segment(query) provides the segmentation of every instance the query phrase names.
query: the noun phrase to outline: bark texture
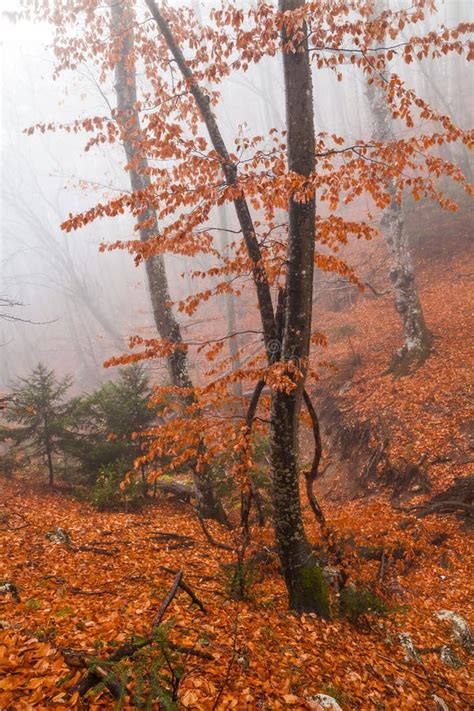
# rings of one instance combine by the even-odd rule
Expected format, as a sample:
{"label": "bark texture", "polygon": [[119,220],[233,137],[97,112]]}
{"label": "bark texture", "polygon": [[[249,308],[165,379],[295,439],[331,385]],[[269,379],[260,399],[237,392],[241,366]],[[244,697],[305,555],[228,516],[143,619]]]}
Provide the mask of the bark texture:
{"label": "bark texture", "polygon": [[[138,149],[144,138],[139,114],[136,109],[137,97],[134,54],[133,18],[126,3],[112,1],[110,5],[111,13],[111,34],[116,37],[119,52],[115,68],[115,82],[114,86],[117,100],[117,120],[121,129],[121,137],[126,157],[131,187],[133,192],[141,192],[149,188],[150,182],[147,157]],[[183,342],[180,326],[169,304],[170,296],[164,259],[162,255],[155,255],[146,259],[145,264],[149,291],[156,328],[161,338],[177,345],[175,352],[166,359],[171,383],[176,387],[184,391],[183,399],[186,405],[194,405],[196,401],[192,382],[189,375],[186,351],[178,346]],[[201,516],[225,522],[226,518],[222,507],[215,494],[210,470],[206,466],[199,472],[194,464],[193,475],[197,506]],[[152,208],[144,206],[140,220],[147,225],[139,229],[140,238],[144,243],[157,235],[159,230],[156,213]]]}
{"label": "bark texture", "polygon": [[[392,179],[387,187],[392,201],[385,210],[381,224],[385,234],[390,261],[389,277],[393,285],[395,305],[403,327],[404,343],[394,354],[389,369],[396,375],[405,375],[420,366],[430,354],[432,343],[432,337],[426,325],[417,289],[415,271],[401,204],[395,199],[396,189]],[[385,92],[375,81],[366,88],[373,121],[373,138],[378,141],[392,141],[396,139],[391,115],[386,102]],[[377,9],[381,12],[384,8],[384,1],[377,3]]]}

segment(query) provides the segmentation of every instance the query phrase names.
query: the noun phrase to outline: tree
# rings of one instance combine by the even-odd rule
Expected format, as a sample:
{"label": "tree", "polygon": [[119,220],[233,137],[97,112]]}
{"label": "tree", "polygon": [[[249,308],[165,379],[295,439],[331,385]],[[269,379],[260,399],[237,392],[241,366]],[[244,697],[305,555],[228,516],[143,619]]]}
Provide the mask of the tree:
{"label": "tree", "polygon": [[[390,368],[396,374],[407,374],[412,369],[420,366],[430,354],[432,343],[432,336],[426,325],[416,283],[415,271],[409,243],[409,235],[406,229],[402,205],[396,197],[396,188],[393,179],[389,179],[387,186],[390,201],[382,216],[382,226],[391,262],[389,274],[394,290],[395,305],[402,324],[404,337],[403,346],[393,355]],[[385,90],[376,82],[372,81],[365,87],[373,121],[373,139],[380,142],[395,142],[396,138],[391,114],[387,104]],[[382,0],[376,4],[378,15],[385,9],[386,3]],[[389,78],[381,72],[380,77],[388,84]]]}
{"label": "tree", "polygon": [[118,380],[107,382],[92,394],[76,399],[70,417],[71,435],[67,450],[80,463],[82,471],[94,479],[101,468],[119,461],[125,469],[132,469],[135,459],[142,453],[143,433],[156,418],[156,412],[149,405],[151,391],[149,378],[139,363],[120,370]]}
{"label": "tree", "polygon": [[[115,90],[117,98],[116,120],[120,128],[120,134],[127,160],[127,166],[132,190],[136,193],[143,192],[150,188],[150,169],[147,157],[141,147],[145,140],[137,107],[137,96],[134,55],[134,17],[129,5],[111,0],[111,35],[115,37],[117,57],[115,61]],[[160,253],[147,255],[145,265],[154,318],[159,336],[174,346],[166,357],[171,384],[177,389],[185,405],[196,406],[194,390],[189,374],[186,351],[182,347],[181,329],[172,309],[164,256]],[[204,466],[199,469],[191,462],[198,510],[203,517],[225,521],[225,514],[222,505],[217,498],[209,467]],[[146,244],[159,230],[156,211],[146,204],[139,214],[139,232],[141,241]]]}
{"label": "tree", "polygon": [[[350,237],[371,239],[377,233],[366,220],[351,220],[339,209],[367,194],[375,208],[383,209],[407,193],[434,198],[449,209],[454,205],[438,190],[437,179],[445,174],[469,188],[460,170],[435,153],[438,145],[455,140],[471,146],[473,137],[433,110],[392,71],[387,83],[383,74],[398,50],[409,65],[415,52],[422,58],[452,51],[468,53],[462,39],[469,27],[440,28],[439,33],[415,33],[398,47],[397,40],[405,25],[416,27],[433,3],[417,0],[412,8],[372,15],[373,4],[289,1],[276,5],[259,1],[244,10],[243,5],[229,2],[212,11],[208,23],[199,23],[192,9],[185,5],[175,8],[145,0],[152,19],[141,15],[135,19],[135,57],[140,59],[145,84],[135,105],[142,118],[143,140],[140,145],[149,158],[149,186],[98,205],[65,221],[63,227],[68,231],[127,210],[134,216],[139,231],[144,207],[156,211],[157,222],[147,240],[131,239],[106,246],[130,250],[138,263],[164,251],[186,255],[211,254],[216,261],[206,273],[221,282],[179,302],[179,310],[190,315],[213,296],[235,288],[254,309],[254,319],[246,332],[260,335],[263,347],[244,362],[240,373],[224,374],[222,363],[214,363],[195,392],[197,402],[156,428],[147,455],[150,461],[170,453],[177,468],[194,455],[200,468],[218,454],[227,456],[229,472],[246,495],[250,489],[249,472],[253,468],[251,432],[263,425],[256,408],[268,412],[267,399],[261,397],[266,384],[271,390],[270,422],[274,528],[291,607],[327,615],[328,607],[324,586],[304,531],[299,493],[298,427],[302,400],[310,415],[315,443],[313,463],[306,478],[309,502],[320,523],[325,521],[311,490],[318,473],[321,447],[317,414],[305,387],[306,379],[317,377],[316,363],[309,344],[323,345],[321,334],[311,333],[313,268],[336,273],[359,285],[356,273],[337,253]],[[384,91],[388,111],[411,129],[418,115],[430,123],[428,133],[414,133],[398,139],[346,142],[343,136],[322,132],[314,136],[310,60],[316,69],[329,68],[339,80],[346,60]],[[270,130],[267,136],[238,134],[230,144],[219,122],[219,86],[231,73],[274,56],[283,56],[287,111],[286,131]],[[43,17],[63,18],[54,43],[60,69],[73,69],[84,57],[84,46],[106,70],[114,65],[114,53],[92,0],[84,4],[86,24],[79,40],[64,1],[56,0],[54,11],[45,3]],[[233,204],[239,229],[234,252],[224,257],[216,247],[209,222],[214,209]],[[165,339],[132,338],[132,355],[110,360],[111,364],[168,357],[177,347]],[[91,142],[114,142],[119,134],[116,123],[96,117],[77,122],[76,128],[94,132]],[[202,339],[183,341],[178,350],[196,349],[196,359],[203,351],[212,363],[218,356],[228,336],[205,335]],[[236,416],[228,407],[232,400],[231,386],[237,377],[255,386],[247,412]],[[330,208],[315,214],[315,197]],[[210,327],[214,315],[211,302],[206,308]],[[164,390],[156,389],[152,398],[158,403]],[[252,278],[252,296],[246,278]],[[282,224],[281,211],[288,213]]]}
{"label": "tree", "polygon": [[1,432],[2,440],[12,438],[16,445],[25,444],[32,447],[32,455],[46,458],[49,475],[49,486],[54,486],[54,454],[63,451],[64,445],[68,435],[67,424],[70,411],[70,404],[63,399],[72,385],[72,378],[68,376],[58,380],[52,370],[48,370],[45,366],[39,364],[28,378],[19,379],[14,386],[12,403],[4,412],[5,419],[9,422],[16,423],[17,427],[2,427]]}

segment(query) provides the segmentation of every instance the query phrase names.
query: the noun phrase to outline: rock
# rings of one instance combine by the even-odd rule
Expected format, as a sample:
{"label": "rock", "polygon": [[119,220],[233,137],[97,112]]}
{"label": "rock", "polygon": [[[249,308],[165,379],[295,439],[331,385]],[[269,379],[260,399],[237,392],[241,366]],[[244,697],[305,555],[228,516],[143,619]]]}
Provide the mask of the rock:
{"label": "rock", "polygon": [[60,527],[56,527],[46,533],[45,536],[49,541],[53,542],[58,545],[62,544],[71,545],[71,538],[68,532],[64,529]]}
{"label": "rock", "polygon": [[420,662],[421,661],[418,653],[415,647],[410,635],[407,633],[400,633],[398,636],[401,643],[404,648],[405,652],[405,661],[409,662],[413,660]]}
{"label": "rock", "polygon": [[473,641],[472,633],[469,625],[463,617],[453,611],[445,610],[441,610],[440,612],[436,613],[438,618],[443,621],[447,621],[451,623],[453,635],[454,639],[468,652],[471,652]]}
{"label": "rock", "polygon": [[328,709],[331,711],[343,711],[341,707],[336,700],[332,697],[328,695],[321,693],[311,697],[308,697],[307,700],[310,705],[309,708],[317,711],[320,709]]}
{"label": "rock", "polygon": [[342,395],[341,396],[348,392],[352,387],[353,385],[351,381],[349,381],[341,387],[338,392],[338,395]]}
{"label": "rock", "polygon": [[9,581],[5,581],[0,583],[0,594],[11,594],[12,598],[17,602],[21,602],[20,597],[16,586],[13,582]]}
{"label": "rock", "polygon": [[462,662],[449,645],[442,645],[440,652],[440,658],[443,663],[452,668],[456,669],[462,666]]}
{"label": "rock", "polygon": [[327,584],[334,592],[338,593],[341,588],[341,570],[337,567],[330,566],[326,566],[322,568],[322,573],[325,580]]}
{"label": "rock", "polygon": [[449,708],[443,699],[442,699],[435,694],[432,694],[432,698],[435,704],[435,707],[436,711],[449,711]]}

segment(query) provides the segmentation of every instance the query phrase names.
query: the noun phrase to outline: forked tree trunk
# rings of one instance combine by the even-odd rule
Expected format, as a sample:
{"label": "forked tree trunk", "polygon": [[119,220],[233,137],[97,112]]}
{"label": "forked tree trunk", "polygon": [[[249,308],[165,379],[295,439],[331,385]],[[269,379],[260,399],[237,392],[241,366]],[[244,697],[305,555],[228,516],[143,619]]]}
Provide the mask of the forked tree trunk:
{"label": "forked tree trunk", "polygon": [[[405,375],[422,364],[431,353],[432,337],[426,325],[417,289],[415,271],[401,204],[395,198],[395,184],[391,180],[387,188],[391,198],[389,206],[385,209],[381,224],[385,233],[390,262],[389,276],[393,285],[395,305],[403,327],[404,343],[394,354],[389,369],[396,375]],[[387,105],[385,92],[375,81],[367,85],[366,91],[373,120],[373,138],[379,141],[392,141],[396,139],[391,115]],[[376,10],[381,11],[385,8],[385,0],[379,0]]]}
{"label": "forked tree trunk", "polygon": [[[127,3],[111,0],[111,35],[115,36],[119,55],[115,67],[115,89],[117,100],[117,119],[121,129],[122,141],[127,161],[131,187],[134,192],[145,191],[150,185],[147,157],[136,147],[143,143],[144,136],[141,126],[139,114],[136,108],[137,97],[134,52],[133,18]],[[164,259],[162,255],[155,255],[146,259],[145,264],[149,291],[156,327],[161,338],[178,345],[183,341],[179,324],[170,306],[170,295]],[[206,465],[199,471],[193,465],[193,476],[197,506],[201,516],[226,522],[225,512],[215,493],[210,468]],[[172,385],[184,391],[183,401],[189,406],[196,402],[192,381],[189,375],[186,351],[178,347],[167,359],[167,364]],[[148,225],[139,229],[140,239],[145,242],[157,235],[159,230],[155,210],[146,207],[141,216],[141,221]],[[201,449],[205,446],[201,443]]]}
{"label": "forked tree trunk", "polygon": [[[317,565],[304,531],[299,496],[298,454],[297,450],[298,424],[304,381],[300,381],[290,396],[280,391],[273,396],[271,420],[274,520],[276,539],[289,597],[290,607],[297,611],[313,611],[325,617],[329,617],[329,603],[327,589],[320,569]],[[287,290],[288,294],[283,343],[286,360],[298,359],[298,364],[307,359],[310,339],[315,218],[314,199],[305,204],[290,201],[290,223]],[[307,175],[314,169],[314,139],[311,76],[306,42],[297,54],[284,54],[285,77],[287,88],[287,102],[289,165],[291,170]],[[267,356],[270,363],[280,358],[281,347],[274,349],[277,342],[277,327],[268,281],[247,200],[242,190],[233,200],[237,216],[249,256],[253,263],[252,273],[256,290]],[[237,168],[232,162],[213,112],[173,36],[170,26],[153,0],[145,0],[177,65],[188,84],[208,131],[213,147],[222,158],[222,168],[227,185],[234,186],[239,182]],[[280,1],[280,9],[291,10],[303,6],[305,2]]]}
{"label": "forked tree trunk", "polygon": [[[291,608],[299,612],[306,611],[316,612],[325,617],[329,617],[329,606],[326,586],[305,534],[300,505],[298,451],[299,420],[310,345],[315,239],[315,193],[304,202],[299,202],[290,196],[289,204],[288,247],[285,312],[283,329],[282,358],[283,363],[293,363],[304,373],[304,378],[296,379],[296,386],[289,394],[281,390],[274,392],[272,399],[271,434],[271,454],[273,474],[272,486],[275,532],[281,562],[289,594]],[[283,47],[283,61],[286,104],[288,170],[308,177],[315,171],[315,149],[312,80],[307,41],[298,35],[296,51]],[[280,0],[279,9],[283,12],[304,7],[304,0]],[[290,39],[284,26],[282,34],[283,46]],[[306,36],[306,26],[302,26],[302,34]]]}

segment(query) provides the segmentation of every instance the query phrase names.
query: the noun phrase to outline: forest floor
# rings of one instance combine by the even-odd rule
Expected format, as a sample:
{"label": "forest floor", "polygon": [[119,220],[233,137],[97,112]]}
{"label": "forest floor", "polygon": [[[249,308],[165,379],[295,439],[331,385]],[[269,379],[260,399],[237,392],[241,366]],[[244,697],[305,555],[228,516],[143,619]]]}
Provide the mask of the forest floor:
{"label": "forest floor", "polygon": [[[350,580],[359,586],[375,586],[389,606],[386,614],[363,616],[356,625],[335,615],[329,623],[308,614],[299,617],[287,611],[284,587],[274,555],[255,565],[247,602],[230,600],[222,565],[232,561],[232,554],[211,546],[189,508],[166,501],[137,514],[95,512],[86,505],[21,479],[1,482],[2,501],[29,524],[9,531],[7,518],[0,519],[0,581],[13,580],[21,598],[18,603],[8,594],[0,596],[0,668],[0,710],[80,708],[79,694],[67,695],[84,671],[67,666],[60,649],[65,647],[103,656],[135,635],[147,635],[177,570],[184,569],[184,578],[204,603],[208,613],[201,612],[182,591],[174,598],[166,618],[174,621],[168,637],[174,642],[211,655],[212,660],[185,654],[181,660],[186,670],[178,692],[182,709],[317,709],[308,699],[320,692],[336,697],[343,709],[437,709],[433,694],[443,699],[449,709],[468,709],[474,700],[474,688],[469,686],[469,656],[452,638],[451,628],[436,616],[442,609],[456,612],[472,623],[474,551],[470,529],[452,514],[418,518],[393,508],[388,493],[380,490],[366,498],[338,501],[328,495],[328,481],[319,491],[330,528],[339,540],[350,539],[345,565]],[[421,293],[427,319],[436,336],[434,354],[414,376],[395,381],[383,374],[398,337],[397,319],[389,297],[357,299],[351,310],[330,315],[332,328],[352,324],[351,347],[342,339],[323,356],[341,364],[355,353],[361,357],[344,396],[351,413],[364,418],[384,413],[390,422],[390,455],[416,461],[424,455],[433,492],[445,489],[456,476],[468,474],[470,450],[468,386],[474,358],[468,346],[472,338],[471,306],[465,297],[474,269],[464,253],[448,263],[434,262],[420,270]],[[409,633],[416,648],[431,649],[449,643],[462,663],[456,670],[445,664],[434,651],[407,662],[399,634]],[[273,545],[269,526],[254,530],[251,553]],[[55,526],[68,530],[73,546],[58,545],[44,537]],[[105,690],[88,701],[90,709],[115,708],[112,696]],[[305,503],[305,514],[309,539],[318,546],[322,535]],[[383,560],[368,560],[357,555],[357,546],[383,549]],[[232,534],[211,525],[215,538],[230,543]],[[332,480],[331,489],[341,485],[342,499],[345,483]],[[166,532],[190,538],[167,538]],[[22,519],[10,518],[11,527]],[[86,545],[96,550],[77,550]]]}

